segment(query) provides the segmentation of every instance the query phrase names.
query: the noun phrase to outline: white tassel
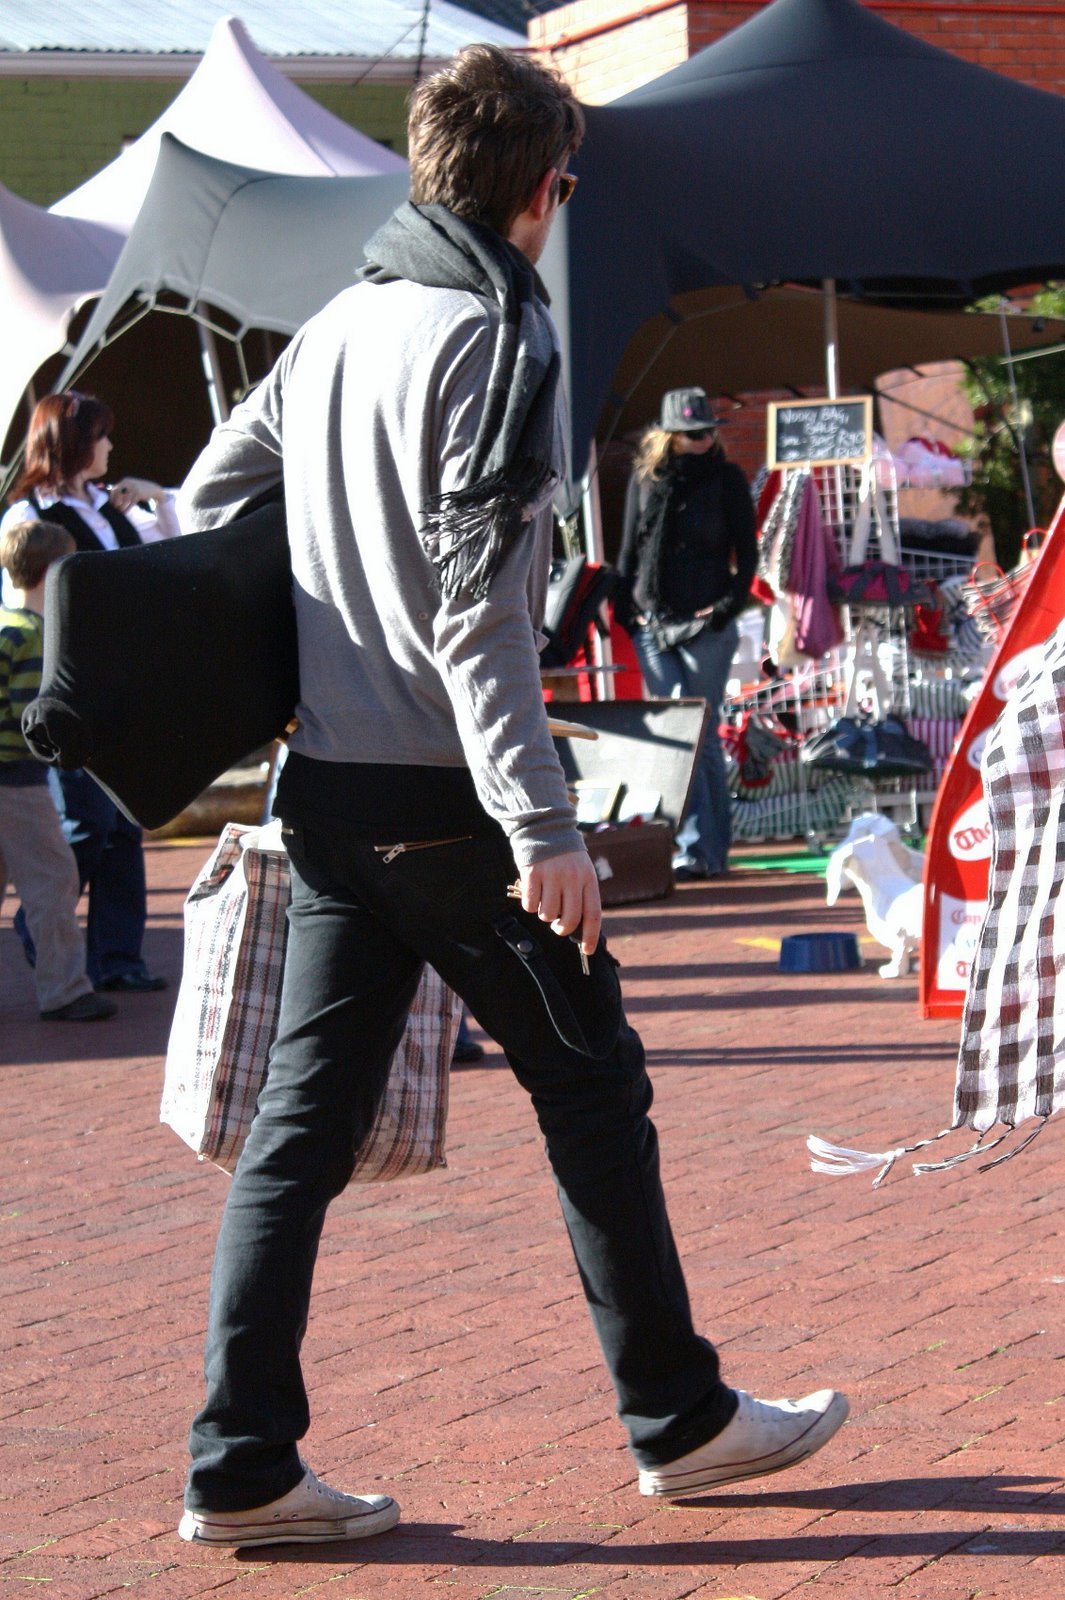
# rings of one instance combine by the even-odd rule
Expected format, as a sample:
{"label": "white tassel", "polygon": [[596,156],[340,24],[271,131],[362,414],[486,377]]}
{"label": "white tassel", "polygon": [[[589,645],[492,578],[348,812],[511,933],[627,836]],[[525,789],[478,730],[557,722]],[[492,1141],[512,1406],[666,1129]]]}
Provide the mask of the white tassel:
{"label": "white tassel", "polygon": [[946,1128],[930,1138],[884,1152],[867,1152],[831,1144],[813,1135],[807,1137],[807,1147],[814,1158],[811,1162],[811,1170],[830,1175],[850,1175],[879,1168],[871,1187],[880,1187],[900,1157],[913,1153],[946,1136],[952,1129]]}
{"label": "white tassel", "polygon": [[810,1165],[812,1171],[839,1176],[850,1175],[879,1168],[879,1172],[873,1186],[878,1186],[888,1174],[897,1159],[906,1153],[905,1147],[886,1152],[874,1153],[831,1144],[816,1136],[810,1135],[806,1142],[813,1158]]}

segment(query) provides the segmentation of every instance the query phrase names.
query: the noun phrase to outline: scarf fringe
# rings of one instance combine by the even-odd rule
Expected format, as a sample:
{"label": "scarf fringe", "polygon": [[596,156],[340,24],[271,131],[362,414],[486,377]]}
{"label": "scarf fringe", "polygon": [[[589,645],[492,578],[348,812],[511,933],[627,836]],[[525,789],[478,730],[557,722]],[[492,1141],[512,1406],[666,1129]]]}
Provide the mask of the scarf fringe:
{"label": "scarf fringe", "polygon": [[544,463],[526,463],[519,472],[501,471],[471,486],[432,497],[423,510],[422,544],[435,569],[443,596],[451,600],[464,593],[476,600],[484,599],[498,570],[530,518],[530,510],[554,484],[557,475]]}
{"label": "scarf fringe", "polygon": [[[879,1169],[871,1187],[876,1188],[883,1183],[899,1159],[925,1148],[957,1130],[956,1124],[927,1139],[886,1151],[869,1152],[832,1144],[814,1135],[808,1137],[806,1143],[811,1155],[811,1170],[834,1176],[846,1176]],[[912,1168],[914,1175],[950,1170],[974,1158],[987,1155],[999,1146],[1015,1132],[1016,1124],[1006,1124],[1000,1134],[989,1140],[987,1130],[968,1148],[937,1162],[915,1162]],[[1036,1127],[1011,1149],[980,1166],[979,1171],[986,1172],[1011,1159],[1029,1146],[1049,1121],[1050,1112],[1039,1117]]]}

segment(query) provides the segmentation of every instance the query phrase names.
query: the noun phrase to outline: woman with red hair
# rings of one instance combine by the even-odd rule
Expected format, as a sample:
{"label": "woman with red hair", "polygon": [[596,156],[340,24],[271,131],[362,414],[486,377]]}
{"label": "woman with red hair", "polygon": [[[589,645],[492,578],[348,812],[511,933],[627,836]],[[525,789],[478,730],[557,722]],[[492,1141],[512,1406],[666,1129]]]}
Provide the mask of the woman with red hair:
{"label": "woman with red hair", "polygon": [[[78,551],[107,551],[170,537],[180,532],[170,493],[151,480],[125,475],[109,487],[103,486],[112,449],[113,414],[104,401],[72,390],[45,396],[35,407],[27,437],[23,467],[0,531],[32,519],[60,524],[73,536]],[[167,980],[150,974],[141,953],[146,921],[146,889],[141,830],[123,814],[86,771],[49,769],[48,778],[66,837],[77,860],[82,889],[88,888],[87,972],[97,990],[142,992],[164,988]],[[31,961],[35,955],[21,908],[14,922]]]}
{"label": "woman with red hair", "polygon": [[45,396],[35,407],[26,441],[23,470],[15,486],[12,503],[3,520],[4,527],[34,519],[58,522],[70,531],[79,550],[106,550],[149,542],[179,533],[171,495],[153,481],[126,475],[109,487],[103,487],[112,448],[113,413],[102,400],[71,390]]}

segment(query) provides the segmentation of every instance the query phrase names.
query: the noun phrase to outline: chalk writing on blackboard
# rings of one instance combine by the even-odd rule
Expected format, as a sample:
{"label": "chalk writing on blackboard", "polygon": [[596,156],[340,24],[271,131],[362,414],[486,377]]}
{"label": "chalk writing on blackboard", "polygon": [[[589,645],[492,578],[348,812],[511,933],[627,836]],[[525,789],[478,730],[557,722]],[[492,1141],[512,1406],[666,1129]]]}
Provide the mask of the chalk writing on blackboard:
{"label": "chalk writing on blackboard", "polygon": [[768,460],[772,468],[804,463],[841,464],[863,462],[871,454],[871,397],[863,396],[844,399],[771,403],[767,409],[768,443]]}

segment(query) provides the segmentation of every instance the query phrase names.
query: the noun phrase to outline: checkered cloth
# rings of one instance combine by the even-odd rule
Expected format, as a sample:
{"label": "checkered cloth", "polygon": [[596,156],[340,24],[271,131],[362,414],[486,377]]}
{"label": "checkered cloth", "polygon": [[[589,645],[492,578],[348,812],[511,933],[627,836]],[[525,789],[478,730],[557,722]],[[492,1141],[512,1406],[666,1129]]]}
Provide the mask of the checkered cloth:
{"label": "checkered cloth", "polygon": [[993,839],[988,906],[970,976],[963,1023],[955,1101],[955,1123],[986,1132],[996,1121],[1011,1126],[1033,1117],[1045,1118],[1061,1105],[1065,1082],[1065,1009],[1055,991],[1065,978],[1065,623],[1047,645],[1042,664],[1021,683],[994,726],[985,747],[982,769]]}
{"label": "checkered cloth", "polygon": [[[215,850],[198,875],[186,899],[184,966],[167,1053],[160,1116],[198,1155],[232,1173],[250,1127],[266,1075],[268,1054],[277,1026],[287,933],[290,874],[278,827],[258,829],[230,823],[224,829]],[[406,1032],[394,1056],[374,1124],[360,1148],[352,1181],[370,1181],[420,1174],[446,1165],[444,1150],[450,1066],[461,1010],[458,1000],[431,968],[425,967],[408,1019]]]}
{"label": "checkered cloth", "polygon": [[971,969],[964,1010],[952,1124],[932,1139],[881,1153],[850,1150],[810,1137],[813,1170],[836,1174],[880,1168],[874,1184],[882,1182],[897,1160],[966,1125],[978,1134],[977,1143],[941,1161],[914,1164],[915,1173],[942,1170],[988,1152],[1005,1141],[1019,1124],[1037,1118],[1035,1127],[987,1166],[1017,1154],[1065,1102],[1065,1010],[1057,996],[1065,980],[1065,621],[1044,645],[1042,656],[1019,683],[990,732],[982,757],[982,778],[993,838],[988,901]]}

